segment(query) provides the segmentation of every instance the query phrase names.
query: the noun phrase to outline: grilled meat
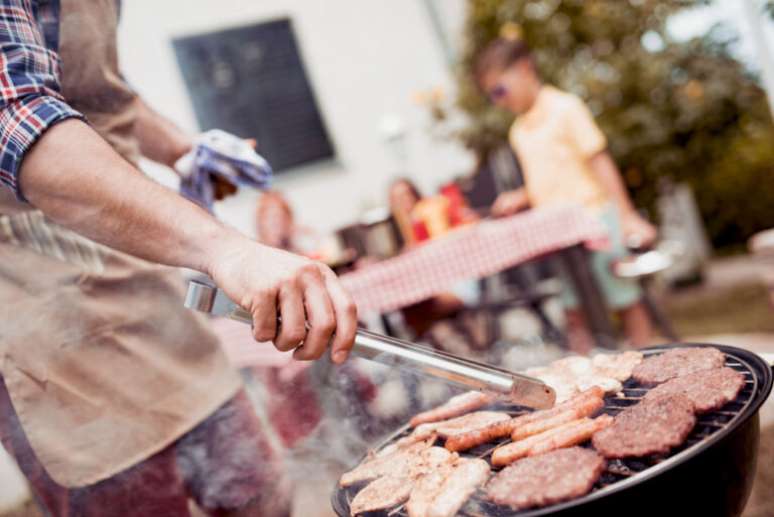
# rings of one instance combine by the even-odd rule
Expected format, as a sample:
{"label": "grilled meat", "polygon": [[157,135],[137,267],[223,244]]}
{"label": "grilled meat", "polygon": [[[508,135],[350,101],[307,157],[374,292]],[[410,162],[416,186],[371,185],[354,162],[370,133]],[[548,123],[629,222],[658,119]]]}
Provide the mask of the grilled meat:
{"label": "grilled meat", "polygon": [[583,419],[574,426],[565,428],[541,441],[535,444],[530,450],[529,456],[540,454],[558,449],[565,448],[577,445],[587,441],[592,438],[594,434],[612,425],[613,417],[606,415],[602,415],[594,419]]}
{"label": "grilled meat", "polygon": [[628,379],[631,375],[632,370],[642,359],[643,355],[639,352],[627,352],[619,354],[599,354],[590,359],[585,357],[573,356],[557,360],[545,367],[533,368],[526,370],[526,374],[540,379],[555,390],[557,403],[568,400],[576,394],[595,386],[602,388],[604,392],[613,393],[622,390],[622,382]]}
{"label": "grilled meat", "polygon": [[431,447],[436,437],[431,440],[414,442],[404,447],[396,447],[387,453],[373,455],[365,461],[350,471],[343,474],[340,479],[340,486],[345,487],[359,482],[372,480],[393,473],[407,472],[417,464],[423,461],[422,453]]}
{"label": "grilled meat", "polygon": [[724,366],[725,360],[723,353],[714,348],[704,347],[706,348],[682,348],[669,350],[661,354],[649,357],[635,367],[632,374],[635,380],[645,385],[657,385],[674,378],[705,370],[720,368]]}
{"label": "grilled meat", "polygon": [[[598,387],[593,387],[558,405],[553,408],[525,414],[509,420],[496,423],[449,437],[446,441],[445,446],[448,450],[457,451],[467,450],[474,447],[509,435],[517,429],[542,421],[550,419],[569,410],[601,404],[604,391]],[[580,414],[577,418],[591,414],[596,410],[592,410],[585,414]]]}
{"label": "grilled meat", "polygon": [[442,405],[433,409],[415,415],[410,421],[411,427],[418,427],[420,424],[450,419],[478,409],[494,402],[496,397],[492,394],[474,391],[470,391],[453,397]]}
{"label": "grilled meat", "polygon": [[413,485],[411,480],[407,477],[399,476],[396,475],[377,478],[356,494],[350,505],[350,511],[352,516],[356,516],[365,512],[369,512],[388,509],[403,503],[408,499],[411,493]]}
{"label": "grilled meat", "polygon": [[624,410],[615,417],[611,426],[595,434],[592,440],[593,447],[607,458],[641,457],[653,454],[665,454],[674,447],[683,443],[695,425],[694,405],[689,398],[681,394],[669,394],[656,398],[647,399]]}
{"label": "grilled meat", "polygon": [[597,354],[592,359],[592,364],[598,373],[615,379],[620,382],[624,382],[631,377],[633,369],[643,361],[643,353],[635,351],[627,351],[621,353]]}
{"label": "grilled meat", "polygon": [[497,448],[492,455],[492,464],[496,466],[504,466],[527,456],[532,456],[558,449],[570,447],[587,441],[596,433],[609,426],[613,419],[608,415],[602,415],[596,419],[584,418],[572,421],[554,428],[518,441],[512,442]]}
{"label": "grilled meat", "polygon": [[497,504],[506,505],[518,510],[549,505],[579,497],[589,492],[605,468],[605,460],[592,450],[575,447],[550,452],[521,460],[503,470],[490,481],[486,489],[487,497]]}
{"label": "grilled meat", "polygon": [[516,425],[511,435],[512,441],[517,441],[532,435],[541,433],[545,431],[575,420],[592,415],[603,407],[604,401],[602,397],[589,396],[582,399],[577,404],[558,413],[553,416],[533,421],[522,426]]}
{"label": "grilled meat", "polygon": [[745,379],[742,374],[728,367],[700,371],[672,379],[654,388],[646,395],[645,400],[657,398],[667,394],[678,393],[684,395],[691,400],[697,413],[704,413],[720,408],[730,401],[734,400],[744,385]]}
{"label": "grilled meat", "polygon": [[422,424],[413,431],[412,435],[421,438],[428,437],[432,434],[436,434],[441,437],[446,438],[466,433],[474,429],[479,429],[489,425],[511,420],[511,418],[508,414],[503,412],[483,411],[475,412],[451,419],[432,423]]}
{"label": "grilled meat", "polygon": [[[379,475],[373,476],[374,469],[366,473],[370,476],[357,481],[373,479],[366,487],[361,490],[353,500],[350,506],[353,515],[365,512],[391,508],[406,501],[409,497],[413,486],[427,474],[435,472],[444,472],[459,459],[457,455],[439,447],[429,447],[419,450],[415,450],[424,442],[418,442],[397,452],[384,456],[379,456],[362,466],[366,466],[381,458],[392,458],[392,461],[380,464],[378,469]],[[355,477],[351,475],[345,479],[346,473],[340,482],[343,487],[352,484]]]}
{"label": "grilled meat", "polygon": [[434,472],[429,473],[420,479],[414,486],[407,505],[408,514],[412,517],[453,517],[476,489],[485,484],[490,475],[490,467],[484,460],[460,458],[454,463]]}

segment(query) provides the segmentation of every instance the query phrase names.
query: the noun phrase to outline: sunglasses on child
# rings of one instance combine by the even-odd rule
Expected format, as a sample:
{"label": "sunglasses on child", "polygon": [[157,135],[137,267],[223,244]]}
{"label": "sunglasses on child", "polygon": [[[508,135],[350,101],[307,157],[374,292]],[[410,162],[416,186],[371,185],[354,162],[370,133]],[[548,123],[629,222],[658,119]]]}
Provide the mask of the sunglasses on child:
{"label": "sunglasses on child", "polygon": [[491,101],[495,102],[501,100],[508,93],[508,89],[504,84],[499,84],[494,87],[488,91],[488,96]]}

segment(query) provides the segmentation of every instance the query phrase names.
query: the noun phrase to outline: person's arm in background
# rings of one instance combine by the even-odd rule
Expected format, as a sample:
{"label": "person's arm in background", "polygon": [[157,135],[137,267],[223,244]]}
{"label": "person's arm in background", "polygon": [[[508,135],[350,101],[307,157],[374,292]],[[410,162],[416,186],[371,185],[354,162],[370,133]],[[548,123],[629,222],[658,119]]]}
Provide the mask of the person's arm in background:
{"label": "person's arm in background", "polygon": [[492,207],[491,212],[493,216],[498,217],[508,216],[529,208],[529,199],[527,193],[526,188],[522,187],[520,188],[504,192],[498,195]]}
{"label": "person's arm in background", "polygon": [[[193,138],[173,122],[157,112],[152,108],[141,98],[136,98],[137,109],[134,127],[134,136],[139,141],[141,155],[151,160],[171,168],[175,173],[181,174],[174,166],[178,159],[193,148]],[[215,189],[215,199],[220,200],[236,193],[237,187],[219,176],[212,175],[211,179]],[[255,140],[250,141],[255,145]]]}
{"label": "person's arm in background", "polygon": [[593,156],[589,162],[598,180],[614,202],[617,208],[620,218],[624,236],[635,239],[644,245],[653,243],[658,235],[654,226],[640,216],[633,204],[624,184],[622,177],[612,158],[606,150]]}
{"label": "person's arm in background", "polygon": [[596,180],[607,194],[609,199],[616,207],[620,220],[624,238],[636,240],[640,245],[650,244],[657,238],[657,232],[654,226],[641,217],[634,206],[624,184],[621,174],[607,150],[607,139],[597,124],[590,109],[578,98],[572,98],[566,104],[562,113],[564,125],[569,141],[573,142],[577,152],[585,158]]}
{"label": "person's arm in background", "polygon": [[134,126],[134,135],[139,143],[141,153],[144,157],[172,168],[175,162],[192,148],[193,142],[192,136],[184,131],[171,121],[154,110],[142,99],[138,98],[136,102],[137,106],[136,118]]}
{"label": "person's arm in background", "polygon": [[[6,80],[0,99],[0,180],[55,221],[108,246],[155,262],[194,269],[210,275],[227,294],[254,315],[254,336],[259,341],[273,340],[280,350],[289,350],[305,342],[294,354],[299,359],[312,359],[321,356],[335,331],[331,345],[334,361],[342,362],[352,344],[357,324],[355,307],[330,269],[310,260],[263,246],[222,225],[200,208],[147,178],[117,154],[62,98],[56,74],[57,64],[45,47],[29,1],[6,0],[0,12],[0,73]],[[282,316],[282,327],[277,331],[277,314]]]}

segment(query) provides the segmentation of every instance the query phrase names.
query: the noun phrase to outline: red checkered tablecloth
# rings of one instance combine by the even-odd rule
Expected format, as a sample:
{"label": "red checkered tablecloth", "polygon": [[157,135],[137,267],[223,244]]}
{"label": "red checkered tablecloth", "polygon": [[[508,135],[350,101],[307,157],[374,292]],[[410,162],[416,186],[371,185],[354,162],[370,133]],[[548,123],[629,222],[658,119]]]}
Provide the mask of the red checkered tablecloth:
{"label": "red checkered tablecloth", "polygon": [[601,247],[606,240],[606,230],[598,220],[586,214],[580,207],[570,206],[532,210],[506,218],[486,221],[456,230],[449,234],[394,257],[341,276],[342,283],[352,296],[360,312],[389,312],[421,301],[446,291],[458,281],[488,276],[545,254],[582,243],[590,247]]}

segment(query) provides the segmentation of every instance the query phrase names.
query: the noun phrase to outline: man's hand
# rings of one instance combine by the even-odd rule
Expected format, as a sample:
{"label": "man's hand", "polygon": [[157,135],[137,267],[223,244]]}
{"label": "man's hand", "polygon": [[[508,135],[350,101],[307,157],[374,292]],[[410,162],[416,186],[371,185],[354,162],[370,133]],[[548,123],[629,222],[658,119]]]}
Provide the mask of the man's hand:
{"label": "man's hand", "polygon": [[627,245],[639,248],[642,247],[647,247],[653,244],[657,237],[657,230],[652,224],[634,212],[622,218],[622,229],[625,241]]}
{"label": "man's hand", "polygon": [[529,207],[529,201],[524,187],[516,190],[507,191],[500,194],[495,201],[491,210],[492,215],[496,217],[502,217],[515,214]]}
{"label": "man's hand", "polygon": [[335,363],[343,363],[352,347],[357,326],[356,307],[333,272],[325,265],[287,252],[261,245],[240,237],[220,245],[209,268],[209,273],[226,294],[251,313],[254,321],[253,334],[257,341],[272,341],[280,351],[295,350],[294,357],[299,360],[319,359],[331,342],[331,357]]}

